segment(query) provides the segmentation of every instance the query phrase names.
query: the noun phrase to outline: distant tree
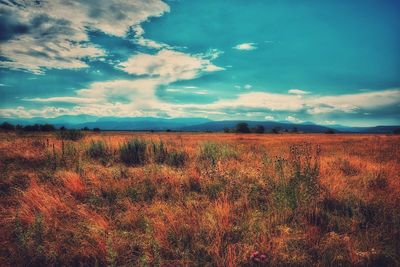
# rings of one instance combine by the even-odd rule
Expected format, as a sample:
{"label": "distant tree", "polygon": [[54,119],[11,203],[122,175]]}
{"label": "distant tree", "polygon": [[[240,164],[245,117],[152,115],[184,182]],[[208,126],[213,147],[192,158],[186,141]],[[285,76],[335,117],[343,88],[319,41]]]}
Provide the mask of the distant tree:
{"label": "distant tree", "polygon": [[167,129],[166,132],[171,132],[171,129]]}
{"label": "distant tree", "polygon": [[19,124],[18,123],[15,127],[16,130],[21,131],[23,128],[23,126]]}
{"label": "distant tree", "polygon": [[280,131],[281,130],[280,127],[275,127],[271,130],[272,132],[273,133],[278,134]]}
{"label": "distant tree", "polygon": [[45,124],[40,126],[40,130],[45,132],[54,131],[55,129],[55,127],[53,125],[49,124]]}
{"label": "distant tree", "polygon": [[64,126],[62,126],[58,129],[61,131],[65,131],[66,129],[66,127]]}
{"label": "distant tree", "polygon": [[94,130],[92,131],[96,132],[100,132],[101,131],[100,128],[96,127],[92,129]]}
{"label": "distant tree", "polygon": [[27,125],[23,127],[23,130],[29,132],[41,131],[40,130],[40,126],[39,124],[35,124],[33,125]]}
{"label": "distant tree", "polygon": [[89,128],[85,126],[82,130],[85,131],[89,131]]}
{"label": "distant tree", "polygon": [[400,128],[397,128],[393,130],[393,133],[396,134],[400,134]]}
{"label": "distant tree", "polygon": [[226,127],[222,130],[226,133],[227,133],[231,132],[230,128]]}
{"label": "distant tree", "polygon": [[239,133],[250,133],[250,128],[249,130],[248,124],[243,122],[244,123],[238,123],[236,126],[236,132]]}
{"label": "distant tree", "polygon": [[0,129],[7,131],[11,131],[15,130],[15,126],[7,122],[3,122],[0,126]]}
{"label": "distant tree", "polygon": [[264,133],[265,131],[265,130],[264,126],[260,125],[256,125],[255,128],[252,129],[252,132],[257,133]]}
{"label": "distant tree", "polygon": [[298,133],[298,128],[297,127],[293,127],[291,132],[294,133]]}
{"label": "distant tree", "polygon": [[329,129],[325,131],[325,134],[335,134],[335,131],[331,129]]}

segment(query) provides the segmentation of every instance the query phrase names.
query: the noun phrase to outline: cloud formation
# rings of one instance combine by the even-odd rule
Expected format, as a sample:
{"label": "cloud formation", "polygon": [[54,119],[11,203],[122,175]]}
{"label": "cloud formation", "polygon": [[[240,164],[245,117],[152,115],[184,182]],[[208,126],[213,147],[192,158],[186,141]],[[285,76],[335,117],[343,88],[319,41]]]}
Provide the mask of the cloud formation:
{"label": "cloud formation", "polygon": [[289,95],[290,94],[299,95],[305,95],[310,93],[311,92],[301,90],[299,89],[292,89],[288,90]]}
{"label": "cloud formation", "polygon": [[224,68],[215,65],[211,63],[210,58],[214,58],[215,54],[209,55],[205,55],[201,54],[197,55],[191,55],[176,51],[170,50],[160,50],[158,53],[153,55],[149,54],[138,54],[131,57],[126,61],[120,64],[118,67],[128,73],[138,75],[148,75],[154,77],[159,77],[166,83],[167,83],[179,80],[188,80],[196,78],[200,73],[224,70]]}
{"label": "cloud formation", "polygon": [[41,0],[35,1],[13,0],[4,0],[0,9],[2,28],[6,29],[1,34],[0,40],[3,44],[0,53],[8,61],[1,61],[0,66],[15,69],[25,70],[42,74],[45,68],[70,69],[87,67],[85,60],[103,56],[105,52],[89,42],[88,31],[93,30],[98,30],[110,35],[124,37],[133,25],[138,25],[150,17],[159,16],[169,11],[169,6],[159,0],[140,0],[134,1],[112,0],[90,0],[84,1],[62,0],[53,0],[49,1]]}
{"label": "cloud formation", "polygon": [[237,50],[245,50],[249,51],[250,50],[254,50],[258,48],[255,45],[255,43],[240,43],[242,44],[237,44],[236,46],[232,47]]}

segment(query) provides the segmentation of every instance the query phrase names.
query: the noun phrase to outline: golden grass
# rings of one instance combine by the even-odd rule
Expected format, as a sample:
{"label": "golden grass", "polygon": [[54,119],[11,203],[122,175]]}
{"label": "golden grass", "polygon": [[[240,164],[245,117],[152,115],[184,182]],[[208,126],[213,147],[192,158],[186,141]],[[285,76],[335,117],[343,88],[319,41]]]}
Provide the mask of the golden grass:
{"label": "golden grass", "polygon": [[[19,135],[0,133],[0,225],[0,266],[86,265],[139,266],[336,266],[395,266],[400,264],[400,148],[400,137],[391,135],[258,134],[152,133],[107,132],[99,134],[89,133],[80,141],[60,141],[52,134]],[[139,138],[149,143],[163,141],[169,151],[182,151],[187,157],[182,168],[156,163],[149,147],[146,152],[146,163],[139,166],[126,166],[119,158],[119,146],[133,138]],[[88,156],[86,152],[92,140],[101,140],[107,144],[109,158],[100,160]],[[209,151],[203,151],[208,144]]]}

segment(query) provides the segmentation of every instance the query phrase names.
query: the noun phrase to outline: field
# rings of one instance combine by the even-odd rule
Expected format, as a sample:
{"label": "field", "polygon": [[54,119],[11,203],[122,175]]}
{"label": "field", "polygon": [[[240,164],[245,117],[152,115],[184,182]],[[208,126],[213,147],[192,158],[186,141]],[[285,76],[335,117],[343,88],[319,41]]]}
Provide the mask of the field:
{"label": "field", "polygon": [[184,133],[110,133],[85,133],[84,138],[74,141],[61,139],[53,133],[36,133],[32,134],[0,133],[0,266],[7,266],[280,266],[400,266],[400,137],[392,135],[262,134]]}

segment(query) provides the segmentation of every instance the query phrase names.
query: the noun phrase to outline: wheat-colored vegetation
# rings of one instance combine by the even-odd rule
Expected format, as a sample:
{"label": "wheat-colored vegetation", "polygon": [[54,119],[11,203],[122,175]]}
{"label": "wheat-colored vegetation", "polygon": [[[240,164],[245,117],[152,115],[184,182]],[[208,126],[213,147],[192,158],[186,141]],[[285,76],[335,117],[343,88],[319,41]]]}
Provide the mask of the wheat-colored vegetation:
{"label": "wheat-colored vegetation", "polygon": [[283,134],[277,135],[245,134],[137,133],[87,133],[83,136],[76,132],[70,139],[51,133],[18,134],[1,132],[0,137],[0,226],[0,266],[270,266],[395,266],[400,264],[400,137],[391,135],[363,135]]}

